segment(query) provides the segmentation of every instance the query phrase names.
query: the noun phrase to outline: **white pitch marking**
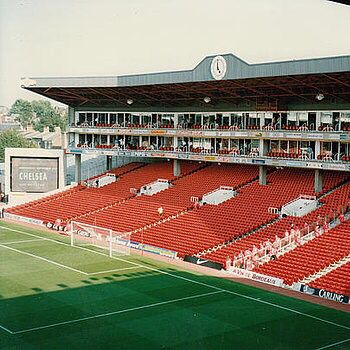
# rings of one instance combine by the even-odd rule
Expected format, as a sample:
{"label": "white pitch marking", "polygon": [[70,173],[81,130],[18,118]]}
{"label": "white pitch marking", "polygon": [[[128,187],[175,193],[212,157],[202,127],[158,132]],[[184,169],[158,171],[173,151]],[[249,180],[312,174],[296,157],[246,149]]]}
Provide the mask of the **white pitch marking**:
{"label": "white pitch marking", "polygon": [[346,339],[345,340],[330,344],[316,349],[317,350],[321,350],[325,349],[341,344],[345,343],[350,341],[350,338]]}
{"label": "white pitch marking", "polygon": [[32,239],[24,240],[20,240],[8,242],[0,242],[1,244],[6,245],[10,244],[25,243],[29,242],[42,241],[42,239],[40,238],[36,239]]}
{"label": "white pitch marking", "polygon": [[13,332],[13,334],[19,334],[39,330],[50,328],[62,325],[70,324],[93,319],[105,317],[113,315],[125,313],[143,309],[150,308],[163,305],[174,303],[181,301],[193,299],[203,297],[220,293],[223,293],[223,291],[216,291],[180,298],[154,303],[126,309],[95,315],[66,321],[60,322],[55,323],[43,326],[36,327]]}
{"label": "white pitch marking", "polygon": [[87,274],[92,275],[93,275],[106,273],[122,271],[126,270],[135,269],[141,268],[141,266],[133,266],[131,267],[121,268],[109,270],[96,272],[90,273]]}
{"label": "white pitch marking", "polygon": [[1,325],[0,324],[0,329],[2,329],[7,332],[11,334],[14,334],[14,332],[13,332],[7,328]]}
{"label": "white pitch marking", "polygon": [[[190,282],[196,284],[205,286],[219,291],[223,291],[227,293],[251,300],[271,306],[297,314],[310,318],[345,329],[350,330],[350,327],[343,325],[302,312],[283,306],[266,301],[228,290],[224,289],[198,281],[192,280],[188,278],[173,274],[158,269],[143,265],[123,259],[115,257],[110,257],[110,258],[121,261],[126,262],[130,264],[139,266],[149,270],[157,272],[161,274],[167,275]],[[5,227],[0,225],[2,228],[39,238],[42,238],[39,236],[22,231]],[[73,246],[73,247],[91,252],[97,254],[104,256],[108,256],[108,255],[95,251],[82,247],[77,246]],[[67,246],[70,246],[70,244],[54,240],[53,239],[43,238],[43,239]]]}
{"label": "white pitch marking", "polygon": [[25,255],[41,260],[52,264],[58,266],[62,268],[68,269],[73,271],[84,275],[88,275],[88,273],[84,272],[74,268],[61,264],[51,260],[47,259],[43,257],[37,256],[37,255],[26,252],[10,247],[0,244],[0,247],[2,247],[21,254]]}

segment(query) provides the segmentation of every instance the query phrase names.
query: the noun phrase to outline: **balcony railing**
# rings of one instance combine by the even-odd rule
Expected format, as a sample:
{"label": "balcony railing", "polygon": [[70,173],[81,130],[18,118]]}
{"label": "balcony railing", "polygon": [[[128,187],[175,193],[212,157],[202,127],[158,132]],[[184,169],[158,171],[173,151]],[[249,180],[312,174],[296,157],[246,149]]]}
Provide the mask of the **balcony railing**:
{"label": "balcony railing", "polygon": [[72,124],[70,128],[92,128],[115,129],[162,129],[207,130],[229,130],[227,131],[248,130],[273,131],[289,131],[312,132],[339,132],[341,131],[350,132],[350,125],[344,124],[339,129],[339,124],[334,125],[324,125],[320,126],[316,129],[313,123],[309,124],[305,123],[298,125],[280,125],[279,123],[273,124],[267,124],[262,126],[254,124],[248,124],[244,126],[243,124],[224,125],[214,124],[215,123],[205,125],[197,124],[180,124],[176,125],[168,124],[137,124],[129,123],[125,125],[116,123],[112,124],[102,123],[89,123],[85,122],[80,124]]}
{"label": "balcony railing", "polygon": [[224,155],[234,157],[255,158],[264,159],[268,158],[289,159],[304,161],[325,162],[350,162],[350,155],[338,153],[335,154],[325,153],[317,155],[316,159],[310,155],[297,149],[295,152],[275,151],[270,151],[263,155],[259,155],[259,149],[255,148],[248,150],[233,148],[229,149],[225,148],[216,150],[202,147],[192,147],[188,148],[188,146],[179,147],[167,146],[139,146],[127,145],[123,147],[116,145],[99,144],[93,145],[85,143],[85,144],[70,145],[70,147],[75,148],[87,149],[110,150],[121,151],[125,152],[130,151],[140,151],[152,153],[157,152],[179,153],[192,154],[197,154],[219,156]]}

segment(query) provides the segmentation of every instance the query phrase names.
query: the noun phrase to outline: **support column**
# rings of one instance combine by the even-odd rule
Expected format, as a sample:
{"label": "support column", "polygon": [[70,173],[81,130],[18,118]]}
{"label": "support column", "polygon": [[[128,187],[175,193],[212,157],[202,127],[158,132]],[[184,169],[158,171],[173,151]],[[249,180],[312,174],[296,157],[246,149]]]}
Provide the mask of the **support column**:
{"label": "support column", "polygon": [[316,121],[315,130],[317,131],[319,127],[321,124],[321,112],[316,112]]}
{"label": "support column", "polygon": [[67,149],[68,147],[68,136],[66,132],[62,132],[61,135],[61,144],[63,149]]}
{"label": "support column", "polygon": [[265,113],[257,113],[258,116],[260,116],[259,121],[260,130],[262,130],[263,127],[265,123]]}
{"label": "support column", "polygon": [[74,135],[74,147],[76,147],[79,143],[79,135],[80,134],[76,133],[72,135]]}
{"label": "support column", "polygon": [[78,121],[78,113],[76,116],[75,109],[73,107],[69,106],[68,107],[68,121],[69,125],[74,124]]}
{"label": "support column", "polygon": [[142,137],[140,134],[139,139],[139,147],[140,147],[144,146],[142,144]]}
{"label": "support column", "polygon": [[69,144],[65,145],[64,144],[64,148],[70,147],[73,143],[73,147],[75,147],[79,142],[79,135],[78,137],[78,141],[76,141],[76,134],[70,132],[70,127],[71,125],[75,125],[78,120],[78,113],[76,113],[74,108],[70,106],[68,106],[68,135]]}
{"label": "support column", "polygon": [[267,183],[266,175],[267,173],[266,168],[267,170],[266,166],[262,165],[260,165],[259,168],[259,184],[262,185],[266,185]]}
{"label": "support column", "polygon": [[316,169],[315,172],[314,190],[317,193],[321,192],[323,187],[322,171],[320,169]]}
{"label": "support column", "polygon": [[[63,175],[59,181],[59,186],[61,189],[61,186],[65,186],[69,185],[67,177],[67,154],[63,153],[63,167],[62,172],[63,170]],[[64,180],[61,180],[62,179]]]}
{"label": "support column", "polygon": [[315,153],[314,157],[317,161],[319,155],[321,154],[321,145],[320,141],[315,141]]}
{"label": "support column", "polygon": [[112,168],[112,156],[108,156],[106,157],[107,161],[107,170],[111,170]]}
{"label": "support column", "polygon": [[81,154],[75,154],[75,181],[78,183],[82,182],[81,181]]}
{"label": "support column", "polygon": [[264,139],[260,139],[259,142],[260,142],[259,145],[259,156],[265,156],[268,152],[269,144],[269,140]]}
{"label": "support column", "polygon": [[176,113],[175,112],[173,120],[174,124],[174,128],[176,129],[178,125],[178,114]]}
{"label": "support column", "polygon": [[175,151],[178,147],[178,137],[176,136],[174,136],[173,141],[173,145]]}
{"label": "support column", "polygon": [[173,168],[173,175],[175,176],[179,176],[181,173],[180,165],[180,161],[176,159],[174,159]]}

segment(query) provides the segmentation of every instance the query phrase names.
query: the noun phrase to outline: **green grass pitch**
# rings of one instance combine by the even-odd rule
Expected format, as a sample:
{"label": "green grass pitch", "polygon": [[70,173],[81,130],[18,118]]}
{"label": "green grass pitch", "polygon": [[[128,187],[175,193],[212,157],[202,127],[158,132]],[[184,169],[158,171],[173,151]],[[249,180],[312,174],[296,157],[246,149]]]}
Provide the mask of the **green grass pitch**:
{"label": "green grass pitch", "polygon": [[0,225],[0,349],[7,349],[207,349],[350,349],[350,314],[230,281],[179,269],[173,266],[136,255],[131,255],[120,260],[110,258],[98,251],[70,247],[68,237],[3,222]]}

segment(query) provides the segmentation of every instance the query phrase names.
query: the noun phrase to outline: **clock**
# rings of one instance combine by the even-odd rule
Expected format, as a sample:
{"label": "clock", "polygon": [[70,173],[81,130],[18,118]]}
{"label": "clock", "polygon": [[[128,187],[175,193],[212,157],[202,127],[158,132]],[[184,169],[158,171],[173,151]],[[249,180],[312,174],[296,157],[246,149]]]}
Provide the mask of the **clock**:
{"label": "clock", "polygon": [[211,74],[214,79],[219,80],[223,79],[226,73],[227,69],[227,64],[225,58],[222,56],[218,56],[214,57],[211,63]]}

